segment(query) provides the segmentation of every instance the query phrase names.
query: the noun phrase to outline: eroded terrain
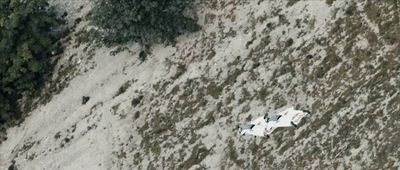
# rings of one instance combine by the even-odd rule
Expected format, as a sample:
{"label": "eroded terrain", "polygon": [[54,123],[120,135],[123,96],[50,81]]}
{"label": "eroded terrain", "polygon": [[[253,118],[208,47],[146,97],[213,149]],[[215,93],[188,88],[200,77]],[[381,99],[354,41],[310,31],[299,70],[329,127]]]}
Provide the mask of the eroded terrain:
{"label": "eroded terrain", "polygon": [[[94,48],[74,41],[87,22],[80,23],[71,36],[66,50],[59,62],[59,74],[55,75],[54,82],[67,82],[63,88],[56,88],[54,96],[32,112],[20,126],[10,129],[8,140],[0,145],[0,169],[7,168],[15,160],[15,166],[21,169],[247,169],[394,169],[400,168],[400,90],[400,2],[395,0],[373,1],[350,1],[338,0],[316,1],[269,1],[211,0],[195,4],[202,30],[196,33],[179,37],[175,46],[153,45],[150,56],[143,62],[138,58],[140,47],[135,43],[122,48]],[[264,114],[271,114],[278,109],[292,105],[311,110],[313,115],[305,118],[298,129],[278,129],[269,140],[240,135],[237,130],[238,125]],[[89,1],[78,1],[64,2],[55,0],[53,3],[70,11],[70,20],[86,16]],[[91,97],[86,103],[82,105],[82,95]]]}

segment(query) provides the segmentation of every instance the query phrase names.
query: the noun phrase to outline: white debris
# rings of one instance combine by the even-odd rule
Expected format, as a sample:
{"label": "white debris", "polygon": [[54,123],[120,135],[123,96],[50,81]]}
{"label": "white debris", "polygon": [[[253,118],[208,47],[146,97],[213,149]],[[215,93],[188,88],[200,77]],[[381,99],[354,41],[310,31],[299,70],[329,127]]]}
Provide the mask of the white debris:
{"label": "white debris", "polygon": [[289,107],[291,108],[286,109],[271,116],[267,117],[265,116],[259,117],[248,124],[242,125],[239,129],[241,134],[243,135],[247,134],[256,136],[269,137],[269,136],[276,128],[281,127],[297,127],[300,122],[302,118],[309,114],[310,112],[306,110],[295,110],[294,107]]}

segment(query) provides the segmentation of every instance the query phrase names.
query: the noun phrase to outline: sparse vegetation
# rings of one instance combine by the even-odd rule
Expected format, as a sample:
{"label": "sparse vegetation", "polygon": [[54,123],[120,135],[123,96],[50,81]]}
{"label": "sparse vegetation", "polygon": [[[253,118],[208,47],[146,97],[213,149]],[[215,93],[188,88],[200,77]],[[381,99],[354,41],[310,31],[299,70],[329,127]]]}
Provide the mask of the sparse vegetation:
{"label": "sparse vegetation", "polygon": [[114,98],[126,92],[126,91],[131,85],[131,81],[128,81],[126,82],[120,87],[116,93],[113,98]]}
{"label": "sparse vegetation", "polygon": [[194,165],[198,164],[209,154],[209,150],[208,150],[201,144],[197,144],[199,145],[195,145],[193,150],[191,154],[188,159],[183,162],[183,163],[179,165],[179,169],[188,169]]}

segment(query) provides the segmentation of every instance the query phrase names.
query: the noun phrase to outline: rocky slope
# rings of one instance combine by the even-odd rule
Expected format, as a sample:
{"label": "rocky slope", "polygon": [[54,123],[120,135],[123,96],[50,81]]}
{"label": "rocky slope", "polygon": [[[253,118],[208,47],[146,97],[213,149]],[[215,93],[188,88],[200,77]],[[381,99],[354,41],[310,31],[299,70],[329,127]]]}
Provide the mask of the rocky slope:
{"label": "rocky slope", "polygon": [[[175,46],[154,45],[151,54],[144,63],[138,59],[139,45],[133,44],[111,49],[88,47],[75,41],[87,24],[84,19],[66,41],[67,48],[60,58],[54,81],[46,87],[50,92],[39,100],[45,103],[32,111],[21,125],[8,130],[8,139],[0,145],[0,169],[6,169],[12,164],[19,169],[249,169],[394,169],[400,168],[400,90],[400,2],[396,0],[372,1],[352,1],[338,0],[316,1],[273,1],[211,0],[195,3],[202,31],[179,37]],[[237,130],[238,125],[260,115],[271,114],[279,108],[291,106],[312,110],[312,115],[302,122],[299,129],[280,129],[269,139],[240,136]],[[69,12],[68,18],[72,21],[87,14],[90,4],[88,0],[54,1],[53,4]],[[86,103],[82,105],[82,95],[91,97]]]}

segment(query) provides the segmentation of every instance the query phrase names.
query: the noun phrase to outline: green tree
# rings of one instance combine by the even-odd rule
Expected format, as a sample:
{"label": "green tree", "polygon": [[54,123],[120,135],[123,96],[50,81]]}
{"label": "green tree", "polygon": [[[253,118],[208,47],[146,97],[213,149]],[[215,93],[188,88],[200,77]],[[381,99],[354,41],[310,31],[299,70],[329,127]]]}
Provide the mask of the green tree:
{"label": "green tree", "polygon": [[61,49],[60,45],[56,43],[59,38],[57,30],[62,23],[57,17],[54,9],[50,7],[46,0],[0,0],[0,127],[10,121],[17,119],[21,116],[19,111],[17,102],[25,91],[35,91],[42,82],[43,74],[49,71],[49,58],[52,53],[56,53]]}
{"label": "green tree", "polygon": [[93,25],[100,29],[96,32],[106,44],[118,44],[125,43],[129,41],[137,41],[146,44],[165,42],[173,42],[177,36],[185,32],[190,32],[198,30],[199,28],[194,19],[184,16],[183,12],[190,4],[191,0],[96,0],[94,8],[92,9],[90,18]]}

